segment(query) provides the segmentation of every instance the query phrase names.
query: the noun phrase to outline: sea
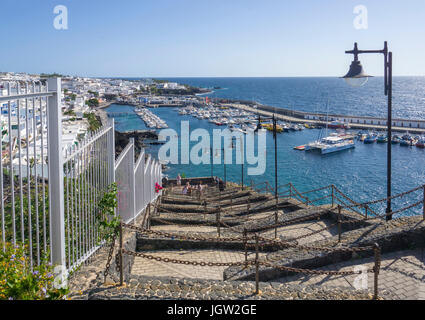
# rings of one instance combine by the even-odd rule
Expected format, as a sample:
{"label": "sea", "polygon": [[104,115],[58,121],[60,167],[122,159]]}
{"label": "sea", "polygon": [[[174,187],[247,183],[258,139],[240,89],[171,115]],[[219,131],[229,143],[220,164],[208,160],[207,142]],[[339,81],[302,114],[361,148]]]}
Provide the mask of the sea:
{"label": "sea", "polygon": [[[211,98],[224,98],[256,101],[261,104],[302,111],[368,116],[387,117],[387,98],[384,94],[383,77],[371,78],[365,86],[359,88],[351,87],[340,78],[315,78],[161,78],[166,80],[199,87],[210,88],[212,92],[205,95]],[[387,175],[386,170],[387,148],[386,144],[367,144],[357,141],[355,149],[323,156],[319,154],[294,150],[294,147],[316,140],[324,132],[319,129],[307,129],[302,131],[277,134],[277,172],[278,186],[292,182],[300,192],[311,190],[333,184],[355,201],[362,202],[386,198]],[[267,133],[266,169],[264,174],[256,176],[249,176],[247,170],[250,165],[215,165],[205,164],[196,165],[171,164],[164,174],[173,179],[179,173],[188,177],[210,176],[211,174],[223,178],[225,169],[227,181],[241,183],[243,169],[244,185],[257,184],[267,181],[273,186],[275,182],[275,163],[273,134]],[[392,150],[392,194],[401,193],[419,186],[425,184],[425,150],[414,147],[403,147],[394,144]],[[393,118],[425,119],[425,77],[395,77],[393,81]],[[191,131],[202,127],[210,131],[220,128],[206,120],[202,120],[189,116],[181,116],[175,108],[156,108],[151,110],[161,118],[179,134],[181,121],[189,120]],[[143,122],[134,112],[133,106],[112,105],[105,110],[110,114],[126,112],[125,116],[114,116],[117,131],[148,129]],[[423,189],[393,201],[393,211],[423,199]],[[422,204],[399,214],[402,215],[422,214]],[[380,213],[385,213],[385,203],[378,203],[372,208]],[[147,151],[157,157],[160,146],[148,146]],[[310,196],[320,198],[324,193]],[[214,151],[214,156],[220,156],[219,151]],[[197,142],[190,142],[192,147]]]}

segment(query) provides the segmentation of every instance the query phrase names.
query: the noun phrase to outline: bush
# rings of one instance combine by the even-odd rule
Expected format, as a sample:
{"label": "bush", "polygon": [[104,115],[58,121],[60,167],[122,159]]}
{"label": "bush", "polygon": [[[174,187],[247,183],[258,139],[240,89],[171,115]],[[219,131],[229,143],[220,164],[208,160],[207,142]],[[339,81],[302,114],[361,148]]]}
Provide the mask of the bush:
{"label": "bush", "polygon": [[44,258],[40,266],[34,267],[32,272],[30,266],[30,260],[25,252],[29,252],[27,246],[21,244],[14,246],[10,243],[6,243],[6,250],[3,252],[3,244],[0,242],[0,300],[51,300],[62,299],[67,293],[69,289],[56,289],[54,286],[54,280],[53,267]]}

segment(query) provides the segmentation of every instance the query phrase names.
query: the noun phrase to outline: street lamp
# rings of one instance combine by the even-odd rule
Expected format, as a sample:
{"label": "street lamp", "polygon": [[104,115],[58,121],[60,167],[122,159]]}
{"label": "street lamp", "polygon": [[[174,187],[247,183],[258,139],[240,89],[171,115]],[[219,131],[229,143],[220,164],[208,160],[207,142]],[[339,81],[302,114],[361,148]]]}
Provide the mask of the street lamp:
{"label": "street lamp", "polygon": [[258,122],[257,127],[254,132],[258,132],[262,127],[261,123],[262,119],[264,120],[272,120],[273,126],[273,134],[274,144],[275,168],[274,172],[275,176],[275,198],[278,199],[278,190],[277,169],[277,119],[275,114],[276,112],[276,108],[274,108],[274,112],[271,118],[269,117],[265,117],[261,118],[260,113],[258,116]]}
{"label": "street lamp", "polygon": [[358,46],[356,42],[354,45],[354,49],[344,53],[354,55],[354,60],[351,65],[348,73],[342,78],[351,85],[356,86],[361,86],[365,84],[371,76],[366,74],[358,58],[359,54],[373,53],[384,54],[384,90],[385,94],[388,98],[388,113],[387,126],[388,134],[387,157],[387,198],[386,219],[387,221],[392,220],[391,207],[391,160],[392,142],[391,144],[392,136],[392,52],[388,52],[388,46],[387,41],[385,41],[383,50],[358,50]]}

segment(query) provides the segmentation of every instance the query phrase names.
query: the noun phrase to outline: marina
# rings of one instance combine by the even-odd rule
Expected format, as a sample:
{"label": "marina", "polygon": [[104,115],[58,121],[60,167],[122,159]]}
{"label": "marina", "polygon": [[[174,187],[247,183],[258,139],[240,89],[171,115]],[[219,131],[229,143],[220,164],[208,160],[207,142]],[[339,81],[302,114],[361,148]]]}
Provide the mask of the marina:
{"label": "marina", "polygon": [[[306,126],[301,123],[297,123],[300,130],[288,130],[277,134],[277,143],[278,161],[277,165],[279,181],[293,181],[299,185],[301,191],[320,186],[325,183],[334,184],[358,201],[375,197],[385,197],[385,191],[380,181],[385,174],[385,165],[378,165],[385,162],[387,143],[364,144],[359,134],[368,134],[369,130],[344,129],[329,129],[327,134],[322,126]],[[420,163],[425,155],[424,149],[417,147],[404,147],[399,144],[393,147],[393,186],[394,192],[402,192],[407,188],[415,188],[417,179],[425,179],[425,167],[413,165],[407,170],[403,163]],[[225,169],[223,163],[214,165],[204,164],[196,165],[179,163],[168,165],[169,169],[163,173],[170,177],[175,177],[179,173],[191,177],[216,175],[223,178],[226,170],[227,181],[241,182],[241,165],[234,164],[227,164]],[[214,129],[231,129],[231,124],[216,125],[208,118],[201,119],[188,113],[189,108],[150,108],[152,112],[165,121],[170,128],[175,130],[179,136],[181,121],[190,121],[190,131],[200,128],[205,129],[212,133]],[[355,148],[324,154],[317,152],[294,150],[294,147],[303,146],[333,134],[337,134],[349,140],[354,140]],[[251,180],[255,183],[259,183],[265,180],[274,181],[274,144],[272,132],[264,128],[266,135],[267,150],[266,155],[266,169],[264,174],[260,176],[248,176],[247,165],[243,169],[245,181],[248,185]],[[135,114],[132,106],[110,106],[106,111],[112,114],[121,110],[134,115],[116,118],[116,130],[122,131],[147,129],[144,122]],[[232,110],[217,105],[209,107],[210,116],[216,115],[221,119],[223,112]],[[150,145],[147,150],[156,156],[160,146]],[[258,123],[258,115],[253,114],[246,116],[252,120],[251,127]],[[214,161],[219,161],[220,154],[219,150],[213,150]],[[285,123],[289,126],[295,124],[284,121],[277,121],[283,128]],[[197,141],[189,141],[190,148],[195,145]],[[235,128],[242,128],[240,124],[234,124]],[[264,124],[271,122],[265,119]],[[368,180],[367,187],[363,184]],[[193,112],[199,108],[193,107]],[[257,154],[257,148],[253,151]]]}

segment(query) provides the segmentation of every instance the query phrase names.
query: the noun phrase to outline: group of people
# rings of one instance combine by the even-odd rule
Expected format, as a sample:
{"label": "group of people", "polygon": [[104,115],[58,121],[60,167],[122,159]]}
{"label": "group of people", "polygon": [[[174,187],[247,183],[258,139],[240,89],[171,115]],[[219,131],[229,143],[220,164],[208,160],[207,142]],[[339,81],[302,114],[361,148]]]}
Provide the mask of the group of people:
{"label": "group of people", "polygon": [[[182,190],[182,194],[187,195],[191,195],[193,191],[197,190],[199,192],[198,195],[200,196],[202,195],[204,190],[204,186],[200,183],[198,185],[192,186],[191,187],[190,181],[187,181],[187,182],[183,188]],[[178,174],[177,179],[177,185],[180,186],[181,186],[181,178],[180,174]]]}

